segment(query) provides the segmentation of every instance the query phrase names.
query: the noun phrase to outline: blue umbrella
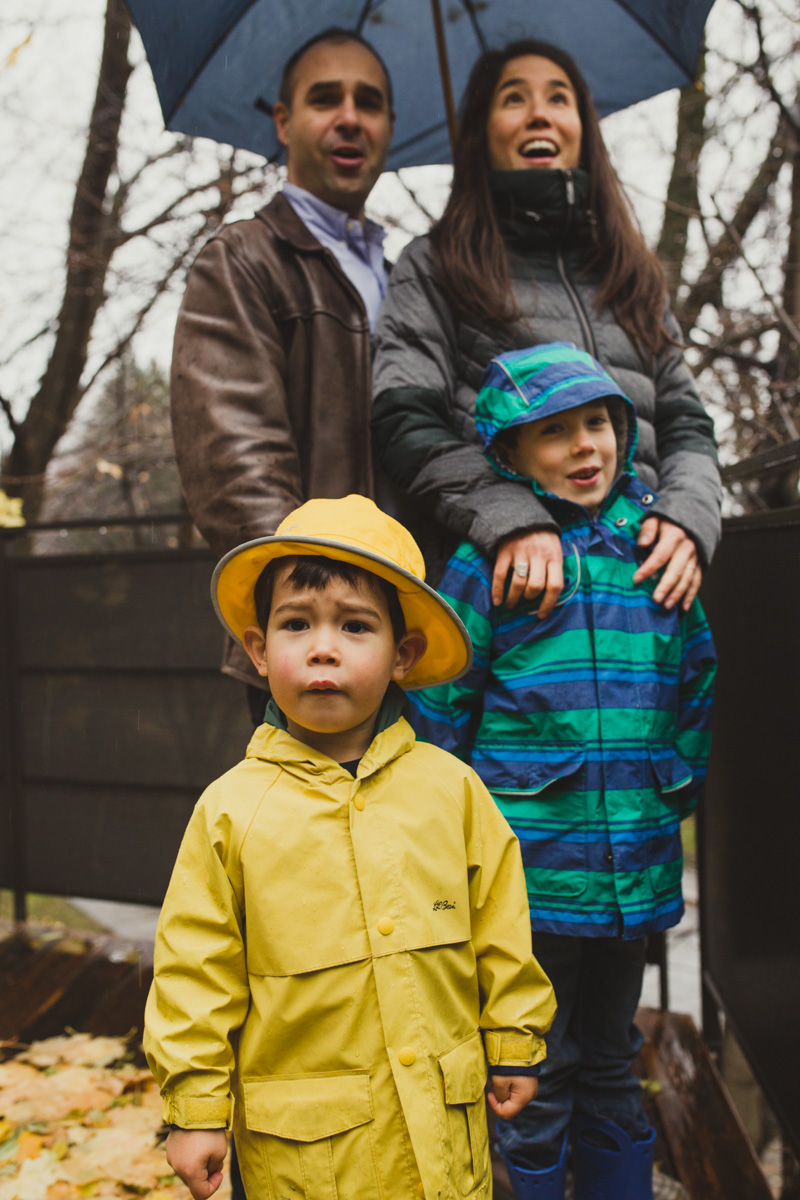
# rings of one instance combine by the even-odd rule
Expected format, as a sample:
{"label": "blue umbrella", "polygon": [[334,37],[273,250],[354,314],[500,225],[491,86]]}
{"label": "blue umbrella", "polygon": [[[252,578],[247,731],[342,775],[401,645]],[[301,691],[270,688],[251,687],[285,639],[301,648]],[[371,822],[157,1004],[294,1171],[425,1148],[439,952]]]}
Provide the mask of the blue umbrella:
{"label": "blue umbrella", "polygon": [[461,96],[472,64],[481,51],[527,35],[555,43],[573,55],[585,77],[601,116],[692,80],[711,0],[449,0],[441,13],[438,0],[126,0],[141,35],[154,76],[167,129],[207,137],[277,159],[281,152],[270,117],[284,62],[300,44],[332,24],[362,33],[386,62],[395,84],[397,121],[389,168],[451,161],[446,96],[450,94],[447,63],[455,97]]}

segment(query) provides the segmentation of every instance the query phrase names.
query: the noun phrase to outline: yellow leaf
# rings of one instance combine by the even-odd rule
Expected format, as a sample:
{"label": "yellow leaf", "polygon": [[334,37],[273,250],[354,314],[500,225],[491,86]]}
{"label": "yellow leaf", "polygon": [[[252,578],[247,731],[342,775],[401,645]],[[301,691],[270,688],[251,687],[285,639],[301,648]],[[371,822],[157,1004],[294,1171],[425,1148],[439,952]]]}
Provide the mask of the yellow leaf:
{"label": "yellow leaf", "polygon": [[41,1154],[44,1138],[40,1135],[24,1129],[20,1134],[15,1158],[17,1162],[21,1164],[23,1160],[36,1158]]}
{"label": "yellow leaf", "polygon": [[22,498],[17,498],[9,497],[3,489],[0,489],[0,527],[21,527],[25,525],[25,520],[22,514]]}

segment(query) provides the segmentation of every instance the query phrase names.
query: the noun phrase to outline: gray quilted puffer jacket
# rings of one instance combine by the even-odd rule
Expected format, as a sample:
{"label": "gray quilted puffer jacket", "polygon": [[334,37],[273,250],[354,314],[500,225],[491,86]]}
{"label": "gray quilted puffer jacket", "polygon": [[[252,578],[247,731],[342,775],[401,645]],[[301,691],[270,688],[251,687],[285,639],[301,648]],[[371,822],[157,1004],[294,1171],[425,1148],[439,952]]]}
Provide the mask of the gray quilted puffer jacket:
{"label": "gray quilted puffer jacket", "polygon": [[[373,444],[387,475],[415,499],[428,521],[434,516],[455,539],[467,538],[491,556],[500,541],[514,533],[558,526],[531,489],[499,477],[483,458],[474,423],[474,400],[486,364],[503,350],[556,341],[571,341],[597,358],[635,405],[640,426],[635,466],[640,479],[660,495],[652,511],[672,520],[693,537],[703,564],[709,564],[719,538],[721,489],[713,428],[678,346],[668,346],[648,368],[610,310],[596,313],[597,280],[580,273],[591,248],[590,218],[585,208],[589,179],[582,170],[491,172],[492,186],[507,246],[514,294],[524,319],[515,329],[501,330],[457,319],[434,278],[428,237],[418,238],[408,246],[395,266],[377,330],[373,380]],[[667,313],[667,328],[677,339],[680,335],[674,317]]]}

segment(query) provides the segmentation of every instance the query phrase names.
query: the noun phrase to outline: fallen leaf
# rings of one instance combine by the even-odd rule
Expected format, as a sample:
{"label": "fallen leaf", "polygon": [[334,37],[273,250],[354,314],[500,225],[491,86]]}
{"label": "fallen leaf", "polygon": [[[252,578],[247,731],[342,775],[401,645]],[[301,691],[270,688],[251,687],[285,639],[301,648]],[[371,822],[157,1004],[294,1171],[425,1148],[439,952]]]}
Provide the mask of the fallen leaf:
{"label": "fallen leaf", "polygon": [[49,1151],[44,1151],[36,1158],[27,1158],[22,1163],[19,1171],[14,1177],[0,1181],[0,1200],[45,1200],[49,1186],[65,1178],[65,1173],[60,1162]]}
{"label": "fallen leaf", "polygon": [[44,1139],[40,1134],[31,1132],[23,1129],[19,1136],[15,1158],[18,1163],[22,1163],[25,1159],[29,1159],[38,1157],[42,1151],[42,1147]]}
{"label": "fallen leaf", "polygon": [[18,1056],[18,1061],[26,1062],[38,1067],[47,1067],[62,1064],[90,1067],[103,1067],[123,1059],[127,1051],[126,1041],[122,1038],[106,1037],[93,1037],[89,1034],[77,1033],[70,1035],[50,1038],[32,1043],[28,1049]]}

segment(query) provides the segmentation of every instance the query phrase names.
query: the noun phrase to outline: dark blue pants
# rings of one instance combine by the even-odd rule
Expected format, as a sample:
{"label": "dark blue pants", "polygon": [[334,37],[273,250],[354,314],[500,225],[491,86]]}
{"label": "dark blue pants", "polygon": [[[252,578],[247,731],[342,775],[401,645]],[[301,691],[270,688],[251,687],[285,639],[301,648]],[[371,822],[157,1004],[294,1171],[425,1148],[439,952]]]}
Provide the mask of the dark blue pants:
{"label": "dark blue pants", "polygon": [[550,978],[555,990],[558,1012],[547,1038],[547,1057],[541,1068],[538,1097],[510,1122],[497,1120],[497,1136],[503,1149],[512,1161],[535,1168],[546,1168],[556,1163],[572,1113],[613,1120],[636,1141],[646,1136],[649,1125],[642,1108],[640,1083],[631,1070],[643,1037],[633,1022],[641,991],[645,961],[645,939],[583,938],[533,932],[533,953]]}

